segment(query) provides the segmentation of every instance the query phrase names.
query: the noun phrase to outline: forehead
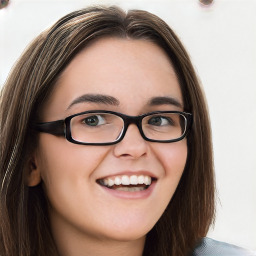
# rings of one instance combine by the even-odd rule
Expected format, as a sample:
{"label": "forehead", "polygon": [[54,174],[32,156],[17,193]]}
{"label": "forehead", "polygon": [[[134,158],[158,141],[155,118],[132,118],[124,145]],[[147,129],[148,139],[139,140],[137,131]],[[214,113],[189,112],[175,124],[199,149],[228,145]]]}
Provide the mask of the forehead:
{"label": "forehead", "polygon": [[170,60],[162,48],[151,42],[144,40],[135,40],[115,38],[104,38],[93,43],[78,53],[62,73],[49,100],[46,105],[48,113],[49,110],[57,115],[61,111],[65,111],[74,99],[85,94],[99,94],[110,95],[118,99],[125,112],[128,106],[131,111],[135,111],[135,108],[142,108],[149,98],[156,96],[161,97],[169,96],[178,99],[182,104],[182,97],[180,87],[174,70]]}

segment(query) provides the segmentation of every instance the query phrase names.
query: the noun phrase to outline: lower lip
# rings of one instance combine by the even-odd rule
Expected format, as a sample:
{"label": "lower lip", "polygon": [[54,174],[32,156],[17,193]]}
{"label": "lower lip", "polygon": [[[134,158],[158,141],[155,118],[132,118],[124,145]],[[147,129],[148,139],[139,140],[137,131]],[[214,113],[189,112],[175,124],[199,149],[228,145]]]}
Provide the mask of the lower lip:
{"label": "lower lip", "polygon": [[105,187],[100,185],[105,191],[113,196],[124,199],[145,199],[149,197],[152,193],[156,185],[156,181],[153,181],[150,186],[146,189],[141,191],[132,192],[116,190]]}

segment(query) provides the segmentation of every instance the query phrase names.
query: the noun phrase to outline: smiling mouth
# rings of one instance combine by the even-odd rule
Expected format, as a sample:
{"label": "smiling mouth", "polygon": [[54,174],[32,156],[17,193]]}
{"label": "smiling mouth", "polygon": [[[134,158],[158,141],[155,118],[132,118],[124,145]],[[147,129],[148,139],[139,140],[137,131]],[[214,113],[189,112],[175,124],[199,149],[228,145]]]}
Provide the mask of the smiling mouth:
{"label": "smiling mouth", "polygon": [[122,176],[118,176],[101,179],[97,180],[97,183],[102,186],[106,187],[110,189],[122,191],[131,192],[137,192],[145,190],[149,188],[153,181],[157,180],[147,175],[130,175],[132,176],[124,175],[120,175]]}

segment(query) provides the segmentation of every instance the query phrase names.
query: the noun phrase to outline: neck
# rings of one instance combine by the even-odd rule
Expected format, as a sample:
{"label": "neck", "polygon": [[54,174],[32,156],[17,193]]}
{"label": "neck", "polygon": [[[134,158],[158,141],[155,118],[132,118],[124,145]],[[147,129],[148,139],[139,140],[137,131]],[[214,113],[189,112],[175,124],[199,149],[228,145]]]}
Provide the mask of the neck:
{"label": "neck", "polygon": [[115,256],[132,256],[130,255],[137,256],[142,256],[143,250],[143,246],[141,246],[141,242],[140,241],[120,242],[120,241],[115,243],[113,242],[99,241],[95,241],[95,243],[91,243],[89,244],[86,242],[77,247],[71,246],[63,246],[62,244],[60,249],[59,247],[59,252],[60,256],[104,256],[108,255]]}
{"label": "neck", "polygon": [[137,256],[142,256],[143,252],[145,238],[132,241],[111,241],[103,239],[94,239],[94,240],[86,238],[81,241],[71,239],[71,241],[65,242],[60,240],[56,241],[57,248],[60,256],[104,256],[108,255],[115,256],[132,256],[130,255]]}

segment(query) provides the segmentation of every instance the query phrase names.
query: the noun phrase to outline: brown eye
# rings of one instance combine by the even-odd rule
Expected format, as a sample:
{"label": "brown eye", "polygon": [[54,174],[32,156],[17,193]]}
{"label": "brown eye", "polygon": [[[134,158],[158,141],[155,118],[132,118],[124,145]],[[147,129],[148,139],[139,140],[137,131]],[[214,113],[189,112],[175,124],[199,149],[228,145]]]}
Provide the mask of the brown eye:
{"label": "brown eye", "polygon": [[93,117],[86,118],[84,121],[84,123],[88,124],[86,125],[94,126],[98,125],[99,121],[97,117],[98,116],[91,116]]}
{"label": "brown eye", "polygon": [[89,126],[96,126],[105,124],[105,119],[100,115],[92,115],[94,116],[90,116],[83,119],[82,122],[83,123]]}
{"label": "brown eye", "polygon": [[148,120],[148,124],[156,126],[161,126],[172,125],[173,122],[172,121],[170,118],[162,116],[155,116],[153,117]]}
{"label": "brown eye", "polygon": [[0,9],[2,9],[6,7],[9,3],[9,0],[0,0]]}

